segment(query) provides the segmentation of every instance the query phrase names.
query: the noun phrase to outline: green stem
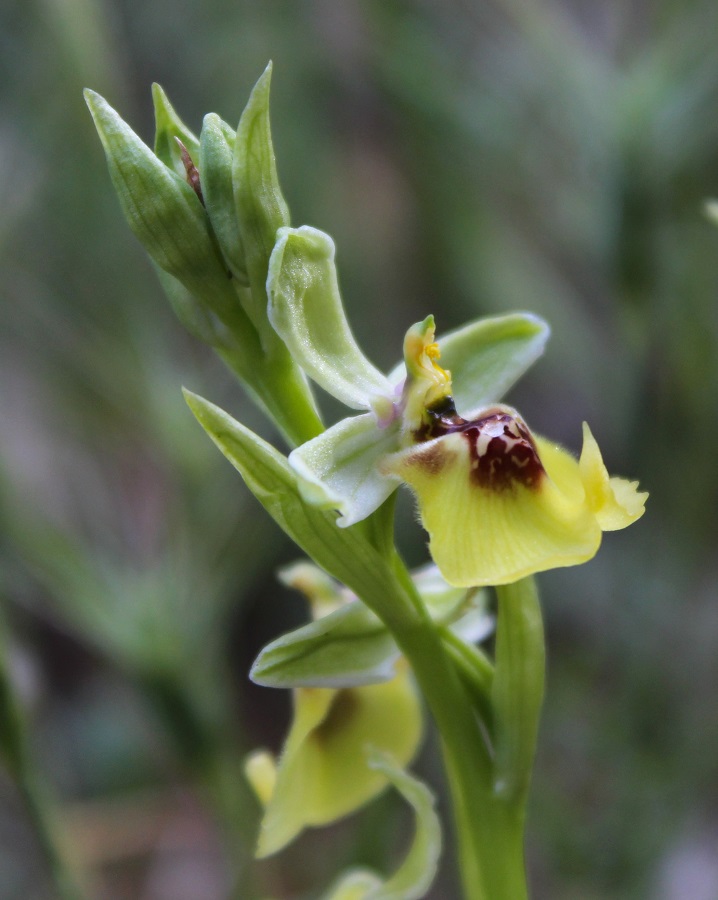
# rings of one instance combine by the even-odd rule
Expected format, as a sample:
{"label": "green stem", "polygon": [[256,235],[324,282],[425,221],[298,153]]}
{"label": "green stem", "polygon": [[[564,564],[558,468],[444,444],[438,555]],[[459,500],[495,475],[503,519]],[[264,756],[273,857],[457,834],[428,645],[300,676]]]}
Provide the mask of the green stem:
{"label": "green stem", "polygon": [[252,371],[240,350],[216,348],[218,354],[229,368],[239,377],[248,393],[275,423],[291,447],[297,446],[315,437],[324,430],[307,385],[300,372],[287,353],[277,353],[275,358],[270,360],[262,357]]}
{"label": "green stem", "polygon": [[[372,607],[385,621],[411,665],[440,732],[445,763],[454,807],[462,881],[466,900],[523,900],[527,897],[523,853],[523,808],[518,809],[497,794],[493,758],[469,691],[443,641],[441,632],[431,620],[403,564],[397,557],[395,569],[404,597],[386,598]],[[406,608],[412,608],[412,615],[407,615]]]}

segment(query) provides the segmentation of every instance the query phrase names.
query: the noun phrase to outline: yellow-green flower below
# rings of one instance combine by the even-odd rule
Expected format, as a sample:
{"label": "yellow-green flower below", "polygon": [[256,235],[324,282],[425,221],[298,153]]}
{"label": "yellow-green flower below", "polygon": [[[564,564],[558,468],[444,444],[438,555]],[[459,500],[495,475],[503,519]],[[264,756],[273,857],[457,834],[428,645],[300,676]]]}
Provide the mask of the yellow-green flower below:
{"label": "yellow-green flower below", "polygon": [[257,857],[262,858],[281,850],[306,827],[326,825],[356,810],[384,790],[388,783],[385,775],[367,766],[366,749],[368,745],[391,754],[400,766],[407,766],[419,746],[422,730],[420,701],[407,664],[399,659],[396,678],[384,683],[345,689],[299,688],[294,691],[294,718],[278,764],[265,750],[252,754],[245,764],[246,775],[265,809],[258,842]]}
{"label": "yellow-green flower below", "polygon": [[556,444],[532,435],[517,413],[507,406],[487,409],[470,422],[454,415],[436,423],[431,438],[385,458],[381,469],[406,481],[416,493],[422,521],[430,536],[430,552],[446,581],[457,586],[510,584],[534,572],[586,562],[597,553],[603,531],[622,529],[641,517],[648,494],[637,491],[637,483],[608,476],[599,449],[588,427],[584,423],[584,441],[580,461]]}

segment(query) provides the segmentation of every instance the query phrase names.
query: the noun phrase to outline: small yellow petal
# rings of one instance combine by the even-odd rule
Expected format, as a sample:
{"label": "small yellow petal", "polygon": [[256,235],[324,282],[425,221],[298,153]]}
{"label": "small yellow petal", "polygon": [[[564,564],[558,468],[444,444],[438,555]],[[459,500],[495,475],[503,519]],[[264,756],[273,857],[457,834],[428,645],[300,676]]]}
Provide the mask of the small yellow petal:
{"label": "small yellow petal", "polygon": [[643,515],[648,493],[638,491],[638,482],[630,482],[622,478],[610,477],[603,462],[600,450],[587,424],[583,423],[583,446],[579,464],[581,478],[586,494],[586,499],[603,531],[617,530],[627,527]]}
{"label": "small yellow petal", "polygon": [[259,750],[248,755],[244,763],[245,775],[262,806],[266,807],[270,801],[275,788],[277,775],[275,756],[267,751]]}

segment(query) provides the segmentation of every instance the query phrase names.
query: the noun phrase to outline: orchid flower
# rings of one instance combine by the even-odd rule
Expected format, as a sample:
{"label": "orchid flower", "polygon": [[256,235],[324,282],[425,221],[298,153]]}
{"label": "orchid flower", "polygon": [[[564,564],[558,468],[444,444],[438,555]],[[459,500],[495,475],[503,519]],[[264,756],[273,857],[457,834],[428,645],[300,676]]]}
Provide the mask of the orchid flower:
{"label": "orchid flower", "polygon": [[[387,786],[388,777],[366,763],[366,746],[372,746],[390,754],[398,766],[407,766],[417,751],[423,730],[420,702],[409,666],[383,623],[350,592],[316,566],[303,560],[280,571],[280,581],[306,595],[314,621],[273,641],[262,650],[249,675],[254,682],[268,687],[293,687],[293,721],[279,760],[265,750],[250,754],[244,767],[248,778],[265,809],[260,834],[257,856],[264,857],[279,851],[307,826],[326,825],[358,809]],[[483,592],[461,590],[447,584],[432,564],[414,572],[412,578],[434,620],[471,644],[485,639],[493,632],[494,620],[487,610]]]}
{"label": "orchid flower", "polygon": [[[367,744],[390,753],[400,767],[408,764],[418,748],[423,730],[420,701],[409,667],[396,651],[390,637],[368,610],[317,567],[303,561],[280,572],[280,580],[306,595],[315,621],[268,645],[253,667],[252,679],[267,686],[293,685],[293,721],[279,760],[263,749],[251,754],[244,765],[247,777],[265,808],[256,856],[265,857],[282,849],[306,827],[326,825],[358,809],[384,789],[389,781],[383,773],[366,765]],[[374,643],[373,665],[358,657],[355,647]],[[383,664],[377,666],[377,652]]]}
{"label": "orchid flower", "polygon": [[[292,228],[276,170],[269,119],[270,65],[255,86],[236,131],[212,113],[205,118],[199,139],[181,122],[159,87],[154,90],[157,126],[154,154],[98,94],[86,93],[126,218],[154,262],[176,313],[193,334],[216,350],[294,449],[288,457],[218,407],[189,391],[184,394],[199,422],[271,516],[316,566],[303,563],[284,576],[311,599],[315,620],[273,641],[261,651],[250,674],[257,683],[294,690],[294,719],[280,757],[261,751],[247,759],[246,773],[265,809],[257,854],[267,856],[282,848],[306,827],[326,824],[352,812],[391,784],[416,808],[416,838],[404,863],[387,882],[368,870],[351,869],[330,889],[331,900],[414,900],[424,895],[435,870],[440,839],[430,794],[404,770],[419,746],[422,730],[419,687],[438,727],[456,818],[457,849],[465,897],[519,900],[528,896],[523,861],[523,829],[544,684],[544,642],[539,599],[531,573],[585,562],[597,552],[604,531],[624,528],[642,515],[646,497],[633,482],[610,477],[587,424],[579,458],[533,432],[516,410],[498,401],[542,352],[550,331],[542,320],[525,312],[480,320],[436,339],[432,315],[407,330],[401,363],[385,376],[365,357],[352,335],[340,300],[332,239],[312,227]],[[414,491],[435,566],[411,576],[393,543],[391,506],[373,516],[401,483]],[[354,412],[325,431],[308,378]],[[492,659],[474,644],[494,628],[484,604],[487,584],[496,586],[496,633]]]}
{"label": "orchid flower", "polygon": [[532,433],[517,411],[495,401],[540,354],[548,336],[548,327],[534,315],[520,314],[476,321],[436,341],[432,315],[408,330],[404,343],[404,361],[386,377],[368,361],[354,340],[342,309],[334,261],[334,244],[328,235],[307,226],[297,229],[280,227],[268,269],[269,319],[305,373],[330,394],[362,414],[346,418],[289,454],[305,501],[341,512],[337,524],[343,528],[366,518],[383,503],[402,481],[410,486],[417,497],[421,520],[430,535],[430,553],[447,582],[459,586],[508,584],[538,571],[585,562],[597,553],[603,531],[625,528],[642,515],[647,494],[637,491],[637,483],[609,476],[589,427],[584,424],[582,451],[579,460],[557,445]]}

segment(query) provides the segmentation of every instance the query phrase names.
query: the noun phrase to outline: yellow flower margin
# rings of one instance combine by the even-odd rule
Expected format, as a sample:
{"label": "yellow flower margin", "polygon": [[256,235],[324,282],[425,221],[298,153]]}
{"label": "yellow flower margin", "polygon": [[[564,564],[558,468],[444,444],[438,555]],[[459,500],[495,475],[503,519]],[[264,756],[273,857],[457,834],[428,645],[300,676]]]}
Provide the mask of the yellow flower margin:
{"label": "yellow flower margin", "polygon": [[390,753],[400,767],[408,765],[418,749],[422,734],[422,717],[419,697],[407,662],[401,659],[397,662],[397,676],[388,682],[346,689],[298,688],[294,690],[294,712],[292,725],[278,763],[270,752],[259,750],[245,760],[245,773],[264,809],[256,856],[262,858],[274,854],[291,842],[305,827],[326,825],[355,811],[387,787],[388,781],[385,775],[367,765],[366,752],[368,745]]}
{"label": "yellow flower margin", "polygon": [[[472,476],[472,454],[466,435],[453,432],[411,447],[385,458],[382,469],[405,480],[416,493],[421,519],[430,536],[430,553],[445,579],[456,587],[509,584],[535,572],[583,563],[597,554],[603,532],[625,528],[641,517],[648,494],[637,490],[637,483],[608,475],[599,448],[587,424],[583,424],[583,449],[579,461],[558,445],[537,436],[532,439],[544,474],[535,485],[526,486],[518,480],[499,489],[479,484]],[[500,411],[520,420],[514,410],[501,406]]]}

